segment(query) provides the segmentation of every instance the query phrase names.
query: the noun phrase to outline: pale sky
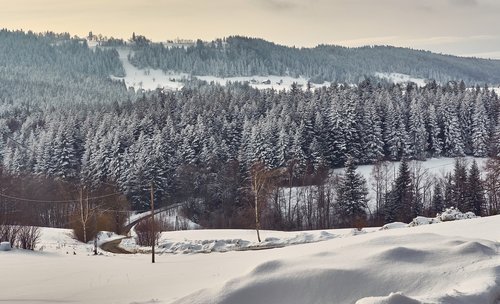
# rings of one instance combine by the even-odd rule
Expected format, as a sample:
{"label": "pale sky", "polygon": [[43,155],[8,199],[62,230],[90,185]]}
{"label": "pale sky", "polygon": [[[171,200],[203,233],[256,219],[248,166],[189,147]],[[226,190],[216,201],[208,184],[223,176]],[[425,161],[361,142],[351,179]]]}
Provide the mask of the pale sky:
{"label": "pale sky", "polygon": [[451,54],[500,59],[500,0],[283,0],[69,0],[0,0],[0,28],[42,31],[68,32],[73,35],[84,36],[89,32],[128,39],[134,31],[155,41],[179,38],[210,40],[231,35],[243,35],[260,38],[291,46],[314,46],[318,44],[332,44],[348,46],[377,45],[392,45],[422,49]]}

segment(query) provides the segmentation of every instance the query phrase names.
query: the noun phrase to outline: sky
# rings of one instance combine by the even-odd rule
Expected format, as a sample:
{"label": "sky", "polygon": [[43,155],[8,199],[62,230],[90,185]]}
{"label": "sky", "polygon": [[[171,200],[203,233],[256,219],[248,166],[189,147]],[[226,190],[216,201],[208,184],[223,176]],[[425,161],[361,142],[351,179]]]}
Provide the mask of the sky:
{"label": "sky", "polygon": [[500,1],[496,0],[15,0],[3,0],[0,12],[0,28],[42,31],[68,32],[73,35],[86,36],[89,32],[127,39],[135,32],[156,41],[180,38],[209,40],[235,35],[242,35],[261,38],[289,46],[310,47],[320,44],[333,44],[353,47],[367,45],[392,45],[457,55],[500,59]]}

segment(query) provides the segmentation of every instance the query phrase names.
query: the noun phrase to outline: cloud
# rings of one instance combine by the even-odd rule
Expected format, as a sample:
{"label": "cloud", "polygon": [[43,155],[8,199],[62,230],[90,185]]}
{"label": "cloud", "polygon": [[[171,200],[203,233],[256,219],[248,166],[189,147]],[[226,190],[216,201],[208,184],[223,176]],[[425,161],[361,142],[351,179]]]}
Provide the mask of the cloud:
{"label": "cloud", "polygon": [[451,5],[462,6],[470,6],[468,7],[474,6],[478,6],[478,4],[479,4],[477,0],[447,0],[449,1]]}
{"label": "cloud", "polygon": [[259,0],[260,5],[273,10],[278,11],[282,11],[289,10],[297,8],[301,6],[300,2],[296,0]]}

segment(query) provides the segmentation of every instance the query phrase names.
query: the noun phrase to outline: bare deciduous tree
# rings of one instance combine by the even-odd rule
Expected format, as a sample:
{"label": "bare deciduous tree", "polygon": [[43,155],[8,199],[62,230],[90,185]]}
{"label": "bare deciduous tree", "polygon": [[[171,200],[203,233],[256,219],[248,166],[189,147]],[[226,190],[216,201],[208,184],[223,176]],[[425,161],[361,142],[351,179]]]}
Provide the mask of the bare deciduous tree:
{"label": "bare deciduous tree", "polygon": [[255,226],[257,234],[257,238],[259,242],[261,242],[260,233],[259,231],[261,226],[260,219],[262,203],[265,202],[267,197],[269,193],[273,182],[281,173],[279,170],[271,170],[265,167],[264,163],[258,162],[253,165],[251,169],[251,186],[254,197]]}

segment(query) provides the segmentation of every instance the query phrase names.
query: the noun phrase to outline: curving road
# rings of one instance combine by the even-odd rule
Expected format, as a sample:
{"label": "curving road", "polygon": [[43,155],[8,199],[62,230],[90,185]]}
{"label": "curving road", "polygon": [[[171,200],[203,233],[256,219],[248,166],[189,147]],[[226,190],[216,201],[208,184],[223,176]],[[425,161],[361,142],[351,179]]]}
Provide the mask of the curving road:
{"label": "curving road", "polygon": [[[122,240],[131,237],[129,236],[123,236],[123,237],[102,243],[99,247],[103,250],[111,253],[120,254],[132,254],[133,252],[128,251],[123,248],[119,246]],[[123,234],[128,234],[132,228],[137,224],[142,221],[151,218],[151,213],[145,216],[135,220],[124,226]],[[172,205],[155,210],[155,215],[162,212],[178,208],[182,206],[182,203],[178,203]]]}

